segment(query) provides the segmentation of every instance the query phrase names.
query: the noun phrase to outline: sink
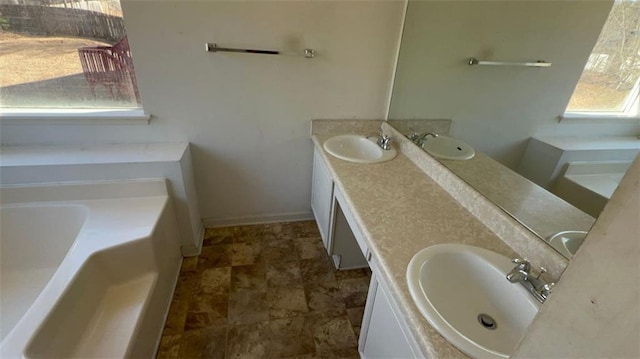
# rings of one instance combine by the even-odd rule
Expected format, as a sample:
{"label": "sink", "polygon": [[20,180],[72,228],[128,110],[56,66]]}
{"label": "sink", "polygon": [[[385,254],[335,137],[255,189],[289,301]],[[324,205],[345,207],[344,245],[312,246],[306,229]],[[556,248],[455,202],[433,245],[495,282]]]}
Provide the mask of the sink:
{"label": "sink", "polygon": [[439,134],[437,137],[427,137],[422,143],[422,148],[434,157],[438,159],[459,160],[467,160],[473,158],[475,155],[475,150],[469,145],[457,139]]}
{"label": "sink", "polygon": [[505,276],[515,266],[509,258],[486,249],[460,244],[439,244],[422,249],[412,258],[407,269],[407,280],[410,293],[421,313],[432,326],[447,340],[467,355],[484,358],[507,358],[511,355],[541,306],[535,299],[522,285],[509,282]]}
{"label": "sink", "polygon": [[563,231],[555,234],[551,236],[548,239],[549,244],[554,248],[559,251],[564,255],[570,258],[575,254],[587,235],[587,231]]}
{"label": "sink", "polygon": [[361,135],[340,135],[329,138],[324,144],[323,147],[329,154],[346,161],[360,163],[376,163],[388,161],[396,157],[397,151],[393,148],[388,150],[384,150],[376,144],[375,140]]}

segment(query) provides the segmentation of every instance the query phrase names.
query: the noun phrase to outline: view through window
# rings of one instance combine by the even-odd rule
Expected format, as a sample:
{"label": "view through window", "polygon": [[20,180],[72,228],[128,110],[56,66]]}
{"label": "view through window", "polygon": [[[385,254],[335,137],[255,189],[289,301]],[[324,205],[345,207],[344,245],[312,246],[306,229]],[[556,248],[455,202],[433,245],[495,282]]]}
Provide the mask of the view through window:
{"label": "view through window", "polygon": [[130,48],[124,27],[119,0],[0,0],[0,108],[141,108]]}
{"label": "view through window", "polygon": [[591,54],[567,108],[567,112],[592,112],[634,115],[638,114],[638,100],[640,92],[640,0],[616,0],[607,21]]}

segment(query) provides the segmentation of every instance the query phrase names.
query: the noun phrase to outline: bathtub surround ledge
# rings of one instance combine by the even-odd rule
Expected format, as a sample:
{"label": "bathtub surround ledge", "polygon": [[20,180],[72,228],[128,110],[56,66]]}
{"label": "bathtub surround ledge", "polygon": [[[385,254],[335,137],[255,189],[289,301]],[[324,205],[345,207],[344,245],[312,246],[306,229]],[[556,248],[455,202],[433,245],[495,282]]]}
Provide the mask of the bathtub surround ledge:
{"label": "bathtub surround ledge", "polygon": [[188,256],[197,255],[201,249],[204,230],[201,221],[193,171],[190,144],[185,142],[175,143],[118,144],[87,146],[53,146],[49,145],[31,146],[0,146],[0,182],[2,186],[23,184],[110,181],[155,178],[166,178],[179,223],[183,255]]}

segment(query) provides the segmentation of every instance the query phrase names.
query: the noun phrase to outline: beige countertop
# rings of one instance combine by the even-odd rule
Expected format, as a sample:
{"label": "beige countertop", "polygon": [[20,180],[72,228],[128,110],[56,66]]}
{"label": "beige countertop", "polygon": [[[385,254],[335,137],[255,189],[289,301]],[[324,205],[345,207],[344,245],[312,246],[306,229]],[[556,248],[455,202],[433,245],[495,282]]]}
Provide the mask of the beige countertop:
{"label": "beige countertop", "polygon": [[424,354],[434,358],[456,358],[468,357],[450,344],[428,324],[415,305],[409,293],[405,277],[407,265],[415,253],[424,248],[439,243],[461,243],[486,248],[510,257],[517,256],[513,250],[477,218],[473,215],[436,182],[400,151],[394,160],[377,164],[356,164],[337,159],[325,152],[321,145],[332,135],[314,135],[313,139],[336,184],[342,192],[378,265],[379,275],[391,290],[391,294],[399,305],[405,318]]}
{"label": "beige countertop", "polygon": [[561,231],[574,230],[589,231],[595,221],[594,218],[543,188],[520,175],[510,170],[483,153],[477,153],[472,159],[465,161],[441,160],[443,164],[468,183],[514,216],[518,218],[542,238],[547,238]]}

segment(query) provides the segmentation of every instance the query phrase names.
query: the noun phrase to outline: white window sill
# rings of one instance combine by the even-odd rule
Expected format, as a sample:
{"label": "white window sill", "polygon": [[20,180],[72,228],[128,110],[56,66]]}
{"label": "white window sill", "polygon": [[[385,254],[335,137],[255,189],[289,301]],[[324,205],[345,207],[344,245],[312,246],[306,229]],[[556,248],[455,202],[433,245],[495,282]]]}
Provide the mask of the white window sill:
{"label": "white window sill", "polygon": [[633,116],[625,115],[617,113],[600,113],[578,112],[571,112],[558,116],[558,122],[571,123],[606,123],[610,124],[615,123],[634,123],[640,121],[640,116]]}
{"label": "white window sill", "polygon": [[3,125],[145,125],[149,123],[151,115],[145,113],[143,109],[2,109],[0,112],[0,124]]}

